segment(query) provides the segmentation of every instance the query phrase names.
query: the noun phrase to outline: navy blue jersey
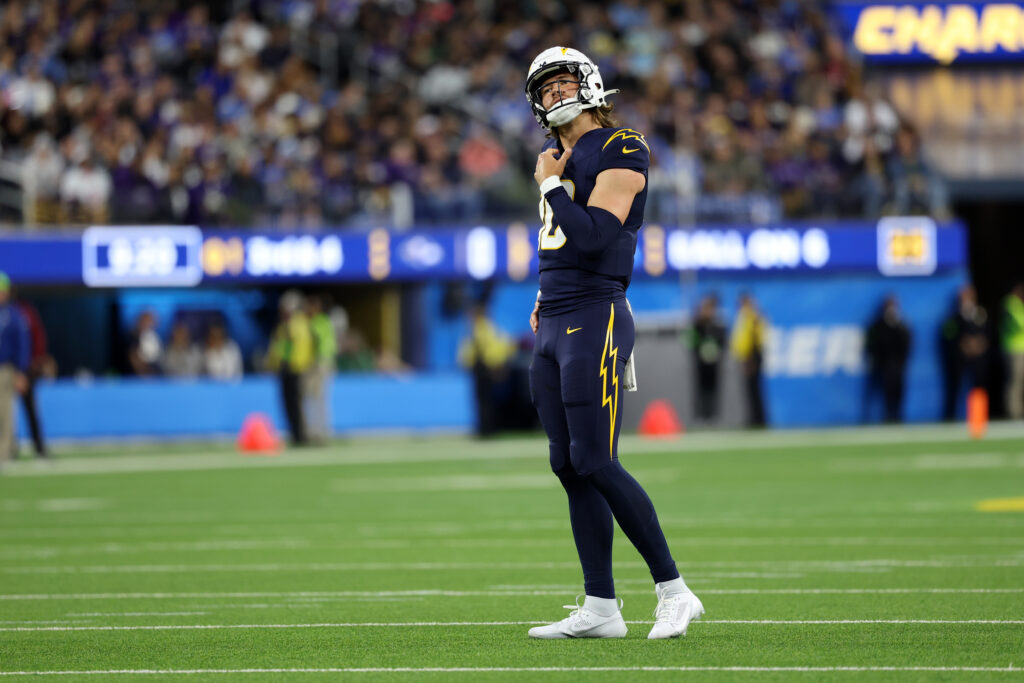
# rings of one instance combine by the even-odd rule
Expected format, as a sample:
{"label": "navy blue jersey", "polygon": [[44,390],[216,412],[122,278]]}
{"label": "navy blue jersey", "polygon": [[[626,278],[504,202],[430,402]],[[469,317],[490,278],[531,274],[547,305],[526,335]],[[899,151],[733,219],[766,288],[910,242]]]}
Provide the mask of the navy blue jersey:
{"label": "navy blue jersey", "polygon": [[[601,253],[588,255],[579,250],[559,227],[548,202],[541,196],[540,209],[542,225],[538,242],[541,298],[539,311],[543,315],[557,315],[602,301],[611,301],[623,298],[631,278],[638,231],[642,223],[647,193],[647,184],[636,196],[620,234]],[[650,160],[649,148],[642,134],[629,128],[599,128],[583,134],[576,143],[561,178],[562,184],[575,204],[586,207],[599,175],[604,170],[619,168],[635,170],[647,177]],[[545,143],[544,150],[557,148],[557,140],[551,139]]]}

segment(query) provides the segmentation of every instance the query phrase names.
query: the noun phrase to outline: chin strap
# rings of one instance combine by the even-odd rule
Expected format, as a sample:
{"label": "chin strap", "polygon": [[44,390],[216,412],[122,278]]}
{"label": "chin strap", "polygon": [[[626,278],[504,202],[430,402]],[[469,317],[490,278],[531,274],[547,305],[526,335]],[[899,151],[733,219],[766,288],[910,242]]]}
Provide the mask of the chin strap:
{"label": "chin strap", "polygon": [[557,107],[545,115],[549,126],[556,127],[564,125],[577,118],[584,108],[584,105],[575,98],[563,102]]}
{"label": "chin strap", "polygon": [[[580,103],[577,96],[571,99],[562,101],[559,106],[545,115],[549,127],[556,127],[565,125],[577,118],[582,111],[596,108],[601,105],[595,102],[585,103]],[[603,91],[605,96],[620,93],[619,89]]]}

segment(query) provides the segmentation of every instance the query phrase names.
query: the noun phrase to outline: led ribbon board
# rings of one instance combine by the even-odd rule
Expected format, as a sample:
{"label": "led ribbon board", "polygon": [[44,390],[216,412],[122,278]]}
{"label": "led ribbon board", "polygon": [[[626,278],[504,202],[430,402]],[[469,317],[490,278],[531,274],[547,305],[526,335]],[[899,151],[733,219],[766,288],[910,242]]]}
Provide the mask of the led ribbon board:
{"label": "led ribbon board", "polygon": [[[0,267],[19,285],[79,286],[120,288],[143,287],[181,287],[285,283],[432,281],[440,279],[504,279],[524,281],[536,278],[538,265],[536,235],[525,223],[456,229],[432,228],[395,232],[379,228],[365,234],[344,230],[297,234],[263,231],[210,231],[190,226],[92,227],[79,234],[37,232],[0,234]],[[889,276],[927,276],[943,269],[962,267],[966,262],[966,230],[955,221],[939,225],[928,219],[887,217],[880,221],[794,222],[762,227],[746,225],[687,228],[649,224],[639,231],[633,271],[637,276],[657,278],[681,271],[769,273],[860,271]]]}
{"label": "led ribbon board", "polygon": [[870,63],[929,63],[946,65],[971,62],[1024,61],[1024,2],[942,2],[864,3],[843,2],[834,5],[834,11],[848,41]]}

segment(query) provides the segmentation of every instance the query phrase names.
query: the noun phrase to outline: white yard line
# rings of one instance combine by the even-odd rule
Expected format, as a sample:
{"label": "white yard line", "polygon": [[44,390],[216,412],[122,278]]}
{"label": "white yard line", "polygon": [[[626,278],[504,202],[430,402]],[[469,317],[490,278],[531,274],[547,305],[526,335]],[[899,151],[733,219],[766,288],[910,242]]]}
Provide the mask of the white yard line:
{"label": "white yard line", "polygon": [[[306,598],[395,597],[515,597],[533,595],[563,595],[581,590],[581,586],[497,586],[490,590],[473,590],[467,591],[431,589],[395,591],[317,591],[191,592],[71,593],[0,594],[0,601],[42,601],[188,599],[231,599],[284,598],[292,600]],[[1024,593],[1024,588],[911,587],[907,588],[785,588],[781,589],[743,588],[697,589],[698,594],[740,595],[891,594],[1015,594]],[[636,594],[647,593],[651,591],[637,591]]]}
{"label": "white yard line", "polygon": [[0,621],[0,624],[77,624],[88,623],[92,620],[84,619],[67,619],[63,620],[10,620]]}
{"label": "white yard line", "polygon": [[837,472],[873,472],[926,471],[942,470],[947,471],[1016,468],[1024,468],[1024,454],[1014,453],[997,453],[975,452],[965,454],[931,453],[857,459],[853,458],[840,459],[831,464],[830,469]]}
{"label": "white yard line", "polygon": [[288,624],[180,624],[158,625],[111,625],[77,626],[1,627],[0,632],[89,631],[159,631],[182,630],[235,630],[258,629],[286,629],[391,627],[398,628],[421,627],[479,627],[533,625],[547,623],[540,619],[539,621],[491,621],[469,622],[351,622]]}
{"label": "white yard line", "polygon": [[[824,620],[715,620],[701,620],[701,623],[710,624],[744,624],[767,625],[851,625],[874,624],[890,624],[894,625],[905,624],[973,624],[996,625],[1019,625],[1024,624],[1024,619],[1006,620],[994,620],[972,619],[958,620],[936,619],[876,619]],[[627,621],[627,623],[634,623],[641,624],[654,622],[648,621]]]}
{"label": "white yard line", "polygon": [[[1013,594],[1024,593],[1024,588],[941,588],[912,587],[908,588],[698,588],[694,591],[700,595],[814,595],[833,594],[837,595],[884,594]],[[561,594],[565,594],[580,590],[582,586],[566,584],[549,585],[500,585],[492,586],[492,592],[478,591],[465,593],[469,595],[527,595],[541,591]],[[616,580],[616,584],[636,584],[651,585],[650,579]],[[649,590],[616,590],[617,593],[647,594],[653,592],[653,587]]]}
{"label": "white yard line", "polygon": [[[278,629],[345,628],[468,627],[522,626],[548,623],[544,619],[523,621],[473,621],[451,622],[424,621],[420,622],[339,622],[287,624],[183,624],[161,625],[119,625],[0,627],[0,632],[60,632],[83,631],[146,631]],[[962,620],[926,619],[872,619],[852,620],[701,620],[702,624],[753,625],[967,625],[1024,625],[1024,619],[1006,620],[993,620],[971,619]],[[627,620],[626,624],[652,624],[651,620]]]}
{"label": "white yard line", "polygon": [[0,671],[0,676],[112,676],[167,675],[171,676],[221,674],[233,675],[244,674],[471,674],[494,673],[627,672],[686,672],[763,673],[784,673],[815,674],[844,672],[855,673],[910,672],[935,673],[963,673],[1014,674],[1024,671],[1021,667],[1004,667],[421,667],[360,667],[312,669],[116,669],[85,671]]}
{"label": "white yard line", "polygon": [[[570,569],[579,567],[577,562],[495,563],[479,562],[447,563],[423,562],[419,563],[387,562],[345,562],[339,563],[311,563],[205,564],[141,565],[106,565],[7,567],[0,569],[0,573],[11,574],[121,574],[150,573],[255,572],[300,571],[444,571],[498,569]],[[641,567],[641,562],[619,563],[624,567]]]}
{"label": "white yard line", "polygon": [[106,617],[151,616],[200,616],[210,614],[206,611],[179,611],[177,612],[98,612],[76,613],[68,613],[67,616],[82,617]]}
{"label": "white yard line", "polygon": [[117,669],[82,671],[0,671],[0,676],[111,676],[168,675],[172,676],[222,674],[232,675],[245,674],[472,674],[495,673],[624,672],[646,672],[769,673],[821,674],[845,672],[854,673],[910,672],[933,673],[961,673],[1014,674],[1022,672],[1024,668],[1011,666],[1007,667],[421,667],[362,667],[311,669]]}
{"label": "white yard line", "polygon": [[[196,533],[193,526],[202,525],[202,533],[249,534],[255,525],[267,533],[283,530],[285,534],[294,533],[297,528],[307,535],[322,530],[333,535],[339,532],[352,533],[364,537],[371,543],[386,547],[405,542],[409,538],[435,537],[423,541],[454,538],[484,532],[499,532],[505,536],[517,532],[556,531],[570,534],[568,520],[558,519],[513,520],[509,519],[482,520],[470,523],[454,522],[424,522],[419,518],[385,524],[381,523],[363,524],[353,527],[342,522],[324,522],[322,516],[295,516],[287,520],[254,513],[248,517],[226,525],[223,514],[187,514],[169,513],[156,516],[144,513],[119,518],[121,524],[112,524],[111,520],[94,520],[96,524],[76,521],[76,525],[49,526],[45,525],[0,529],[0,538],[26,540],[74,538],[79,540],[84,535],[126,539],[148,539],[165,534]],[[764,518],[725,516],[692,518],[666,517],[660,520],[663,527],[674,529],[794,529],[833,529],[837,527],[855,529],[930,529],[933,533],[946,534],[952,529],[969,534],[977,531],[978,521],[970,516],[959,517],[909,516],[921,514],[904,508],[887,514],[878,513],[843,517],[813,518]],[[984,520],[987,529],[1010,529],[1019,534],[1021,525],[1018,519],[993,517]],[[685,538],[686,531],[678,531],[671,536]]]}
{"label": "white yard line", "polygon": [[[710,538],[706,537],[682,537],[673,534],[671,546],[707,547],[860,547],[867,549],[886,546],[902,547],[973,546],[1018,546],[1024,544],[1024,536],[958,538],[949,536],[877,537],[775,537],[771,536]],[[328,548],[379,548],[444,547],[473,549],[480,548],[535,548],[539,547],[554,548],[572,547],[572,538],[567,534],[564,538],[533,539],[529,538],[460,538],[400,540],[377,540],[328,542],[317,543],[315,547]]]}
{"label": "white yard line", "polygon": [[[578,563],[573,561],[560,562],[349,562],[327,563],[176,564],[49,566],[3,567],[0,572],[6,574],[113,574],[239,572],[318,571],[421,571],[578,569]],[[860,560],[756,561],[728,561],[680,563],[682,570],[706,568],[770,568],[809,571],[813,570],[839,572],[882,571],[898,568],[952,568],[1017,567],[1024,566],[1024,555],[1007,555],[988,558],[966,558],[909,560],[890,558],[876,558]],[[620,568],[646,568],[645,564],[638,561],[617,563]]]}
{"label": "white yard line", "polygon": [[[100,542],[96,544],[64,546],[9,546],[0,552],[0,559],[34,558],[50,558],[65,555],[90,555],[129,554],[149,552],[197,552],[224,551],[283,548],[290,549],[311,547],[312,543],[306,539],[226,539],[192,542]],[[322,547],[347,547],[345,543],[335,544],[325,542]]]}

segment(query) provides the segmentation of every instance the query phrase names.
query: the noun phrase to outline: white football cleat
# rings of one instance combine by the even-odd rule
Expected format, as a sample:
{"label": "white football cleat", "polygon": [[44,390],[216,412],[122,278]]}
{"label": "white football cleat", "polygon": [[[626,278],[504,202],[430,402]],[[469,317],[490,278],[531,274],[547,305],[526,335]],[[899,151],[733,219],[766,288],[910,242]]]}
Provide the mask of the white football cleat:
{"label": "white football cleat", "polygon": [[[564,605],[566,609],[572,610],[569,617],[552,624],[531,628],[527,634],[531,637],[541,639],[593,638],[623,638],[627,632],[627,628],[619,610],[610,616],[602,616],[580,604],[578,596],[575,605]],[[621,609],[621,600],[619,605]]]}
{"label": "white football cleat", "polygon": [[659,601],[654,613],[655,623],[649,634],[647,639],[664,639],[684,636],[691,621],[698,620],[704,613],[702,602],[691,591],[666,593],[655,586]]}

